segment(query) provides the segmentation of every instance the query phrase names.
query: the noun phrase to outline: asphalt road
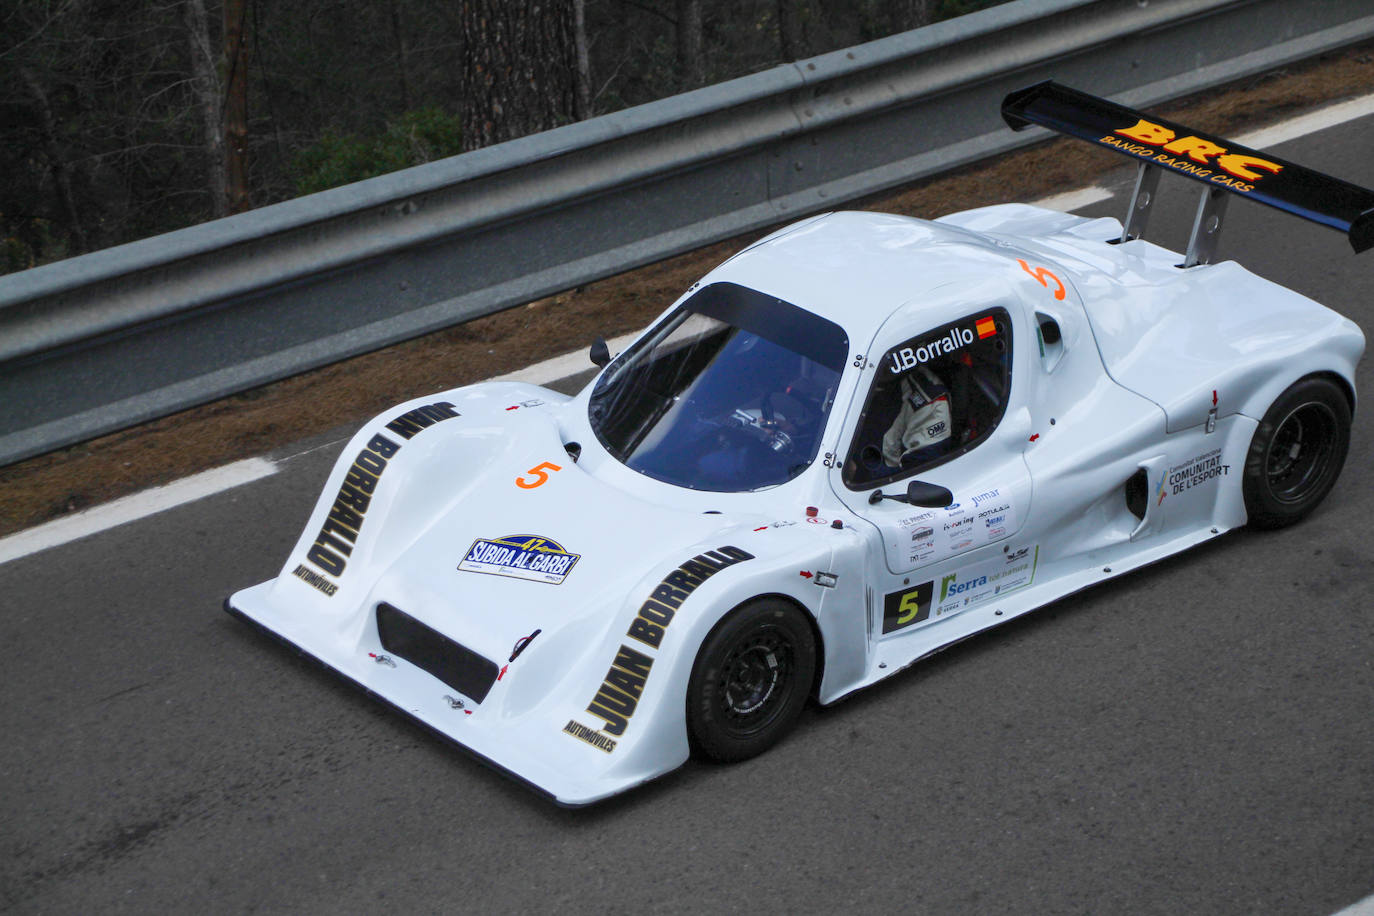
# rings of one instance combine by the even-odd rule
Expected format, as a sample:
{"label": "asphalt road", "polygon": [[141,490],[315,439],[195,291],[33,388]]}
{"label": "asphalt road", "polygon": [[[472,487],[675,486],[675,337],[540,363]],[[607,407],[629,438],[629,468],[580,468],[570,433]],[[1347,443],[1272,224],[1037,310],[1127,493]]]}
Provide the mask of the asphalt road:
{"label": "asphalt road", "polygon": [[[693,763],[645,788],[589,810],[563,811],[478,764],[220,611],[225,594],[274,575],[304,522],[338,444],[292,459],[277,476],[0,567],[0,697],[0,909],[17,913],[278,912],[772,912],[1329,914],[1374,891],[1374,620],[1366,599],[1374,588],[1374,428],[1367,406],[1357,415],[1350,460],[1331,500],[1303,525],[1271,535],[1241,532],[1002,626],[831,709],[809,709],[794,736],[762,758],[729,768]],[[1338,235],[1239,200],[1232,202],[1222,254],[1335,307],[1374,333],[1374,253],[1356,258]],[[1367,119],[1284,145],[1281,155],[1374,187],[1374,120]],[[1150,237],[1180,247],[1195,198],[1191,185],[1168,181]],[[1119,216],[1120,200],[1088,211]],[[1358,384],[1374,392],[1368,359]],[[1125,189],[1129,171],[1107,177]]]}

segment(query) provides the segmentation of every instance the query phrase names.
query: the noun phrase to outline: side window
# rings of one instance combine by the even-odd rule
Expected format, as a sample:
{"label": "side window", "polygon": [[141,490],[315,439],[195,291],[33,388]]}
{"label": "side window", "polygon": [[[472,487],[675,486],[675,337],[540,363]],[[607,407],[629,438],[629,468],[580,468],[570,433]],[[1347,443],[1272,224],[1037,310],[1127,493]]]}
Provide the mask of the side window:
{"label": "side window", "polygon": [[976,447],[995,429],[1005,411],[1011,378],[1011,322],[1006,310],[992,307],[905,341],[889,350],[878,365],[843,470],[843,481],[852,490],[884,485],[945,462]]}

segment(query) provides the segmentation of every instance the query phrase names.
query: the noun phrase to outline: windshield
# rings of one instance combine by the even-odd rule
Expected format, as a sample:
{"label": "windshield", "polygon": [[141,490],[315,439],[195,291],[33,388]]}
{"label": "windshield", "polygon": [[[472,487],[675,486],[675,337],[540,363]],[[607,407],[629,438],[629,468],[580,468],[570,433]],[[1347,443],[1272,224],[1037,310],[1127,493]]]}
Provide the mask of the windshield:
{"label": "windshield", "polygon": [[589,412],[591,425],[606,448],[631,469],[677,486],[721,492],[749,491],[782,483],[802,472],[814,459],[848,352],[848,340],[839,325],[776,298],[734,284],[718,283],[702,288],[669,317],[608,366],[592,393]]}

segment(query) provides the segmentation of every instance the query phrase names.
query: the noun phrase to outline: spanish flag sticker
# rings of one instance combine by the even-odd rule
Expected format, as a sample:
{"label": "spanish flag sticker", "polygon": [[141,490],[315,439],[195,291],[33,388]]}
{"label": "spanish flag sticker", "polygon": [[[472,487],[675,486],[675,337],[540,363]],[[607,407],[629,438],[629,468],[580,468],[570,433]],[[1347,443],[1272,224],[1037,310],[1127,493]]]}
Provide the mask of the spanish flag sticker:
{"label": "spanish flag sticker", "polygon": [[977,319],[975,326],[979,340],[997,334],[994,319],[990,316]]}

